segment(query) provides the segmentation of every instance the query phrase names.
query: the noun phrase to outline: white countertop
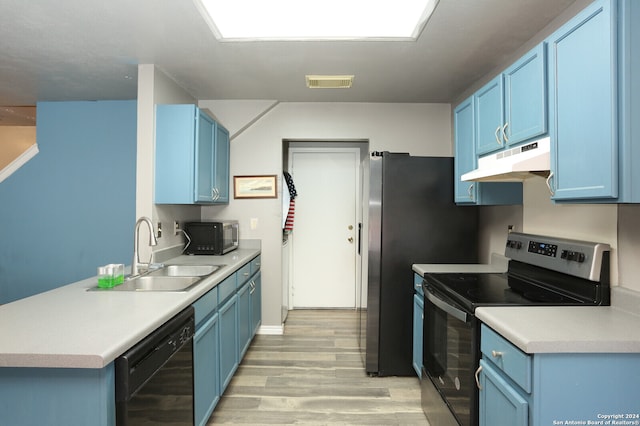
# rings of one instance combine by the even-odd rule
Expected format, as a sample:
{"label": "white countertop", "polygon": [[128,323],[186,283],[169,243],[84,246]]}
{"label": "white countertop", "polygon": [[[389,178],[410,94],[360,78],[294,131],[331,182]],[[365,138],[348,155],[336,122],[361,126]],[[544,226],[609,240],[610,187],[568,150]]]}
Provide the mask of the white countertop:
{"label": "white countertop", "polygon": [[260,253],[260,248],[242,248],[221,256],[179,256],[163,263],[170,264],[199,264],[226,265],[189,291],[175,292],[86,291],[98,284],[95,277],[68,285],[43,293],[0,306],[0,367],[102,368],[158,327],[192,303],[240,267]]}
{"label": "white countertop", "polygon": [[[640,353],[640,294],[623,288],[613,287],[612,292],[612,306],[602,307],[482,307],[476,308],[475,316],[526,353]],[[635,311],[628,310],[628,306],[635,306]]]}
{"label": "white countertop", "polygon": [[492,253],[490,264],[416,264],[412,265],[412,270],[422,276],[426,273],[499,273],[506,272],[508,267],[508,258],[498,254]]}

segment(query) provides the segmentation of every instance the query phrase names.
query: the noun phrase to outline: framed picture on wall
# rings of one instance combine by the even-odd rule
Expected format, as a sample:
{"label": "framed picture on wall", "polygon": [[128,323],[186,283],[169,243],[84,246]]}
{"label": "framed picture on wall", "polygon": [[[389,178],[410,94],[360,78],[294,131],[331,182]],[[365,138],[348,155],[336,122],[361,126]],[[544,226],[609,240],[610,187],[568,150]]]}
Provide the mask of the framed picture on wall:
{"label": "framed picture on wall", "polygon": [[255,176],[234,176],[234,198],[239,199],[274,198],[277,198],[277,175],[257,175]]}

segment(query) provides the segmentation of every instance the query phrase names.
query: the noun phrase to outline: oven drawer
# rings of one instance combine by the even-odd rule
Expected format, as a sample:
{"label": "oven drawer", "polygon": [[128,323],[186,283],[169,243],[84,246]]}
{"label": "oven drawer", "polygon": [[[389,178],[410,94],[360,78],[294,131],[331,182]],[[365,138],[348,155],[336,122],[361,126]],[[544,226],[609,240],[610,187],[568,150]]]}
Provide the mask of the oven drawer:
{"label": "oven drawer", "polygon": [[531,393],[532,357],[523,352],[505,339],[500,335],[484,324],[482,324],[481,331],[481,351],[484,359],[490,360],[497,368],[501,370],[528,393]]}

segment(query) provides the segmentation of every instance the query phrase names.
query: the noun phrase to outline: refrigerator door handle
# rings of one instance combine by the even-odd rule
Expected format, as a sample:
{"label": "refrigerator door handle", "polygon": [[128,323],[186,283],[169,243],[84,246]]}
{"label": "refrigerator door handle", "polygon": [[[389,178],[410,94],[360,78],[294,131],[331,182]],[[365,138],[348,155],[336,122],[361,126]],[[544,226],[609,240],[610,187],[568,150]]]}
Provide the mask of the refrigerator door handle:
{"label": "refrigerator door handle", "polygon": [[362,240],[362,223],[358,223],[357,240],[357,254],[360,255],[361,255]]}

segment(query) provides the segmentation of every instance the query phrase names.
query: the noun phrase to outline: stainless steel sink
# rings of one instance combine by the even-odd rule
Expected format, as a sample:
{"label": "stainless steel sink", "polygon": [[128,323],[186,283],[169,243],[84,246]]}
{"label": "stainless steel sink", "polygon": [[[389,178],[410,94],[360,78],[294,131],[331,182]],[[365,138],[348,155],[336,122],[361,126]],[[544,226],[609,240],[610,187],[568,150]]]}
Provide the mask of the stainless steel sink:
{"label": "stainless steel sink", "polygon": [[166,265],[165,267],[150,272],[145,276],[157,276],[180,277],[202,277],[211,274],[220,268],[220,266],[206,265],[174,265]]}
{"label": "stainless steel sink", "polygon": [[109,290],[122,291],[186,291],[202,280],[202,277],[186,277],[154,276],[144,275],[133,278],[126,281],[122,284]]}
{"label": "stainless steel sink", "polygon": [[187,291],[194,287],[202,281],[208,276],[220,269],[223,265],[174,265],[167,265],[159,269],[151,271],[142,275],[128,278],[123,284],[110,288],[101,288],[95,287],[88,289],[91,291],[135,291],[182,292]]}

